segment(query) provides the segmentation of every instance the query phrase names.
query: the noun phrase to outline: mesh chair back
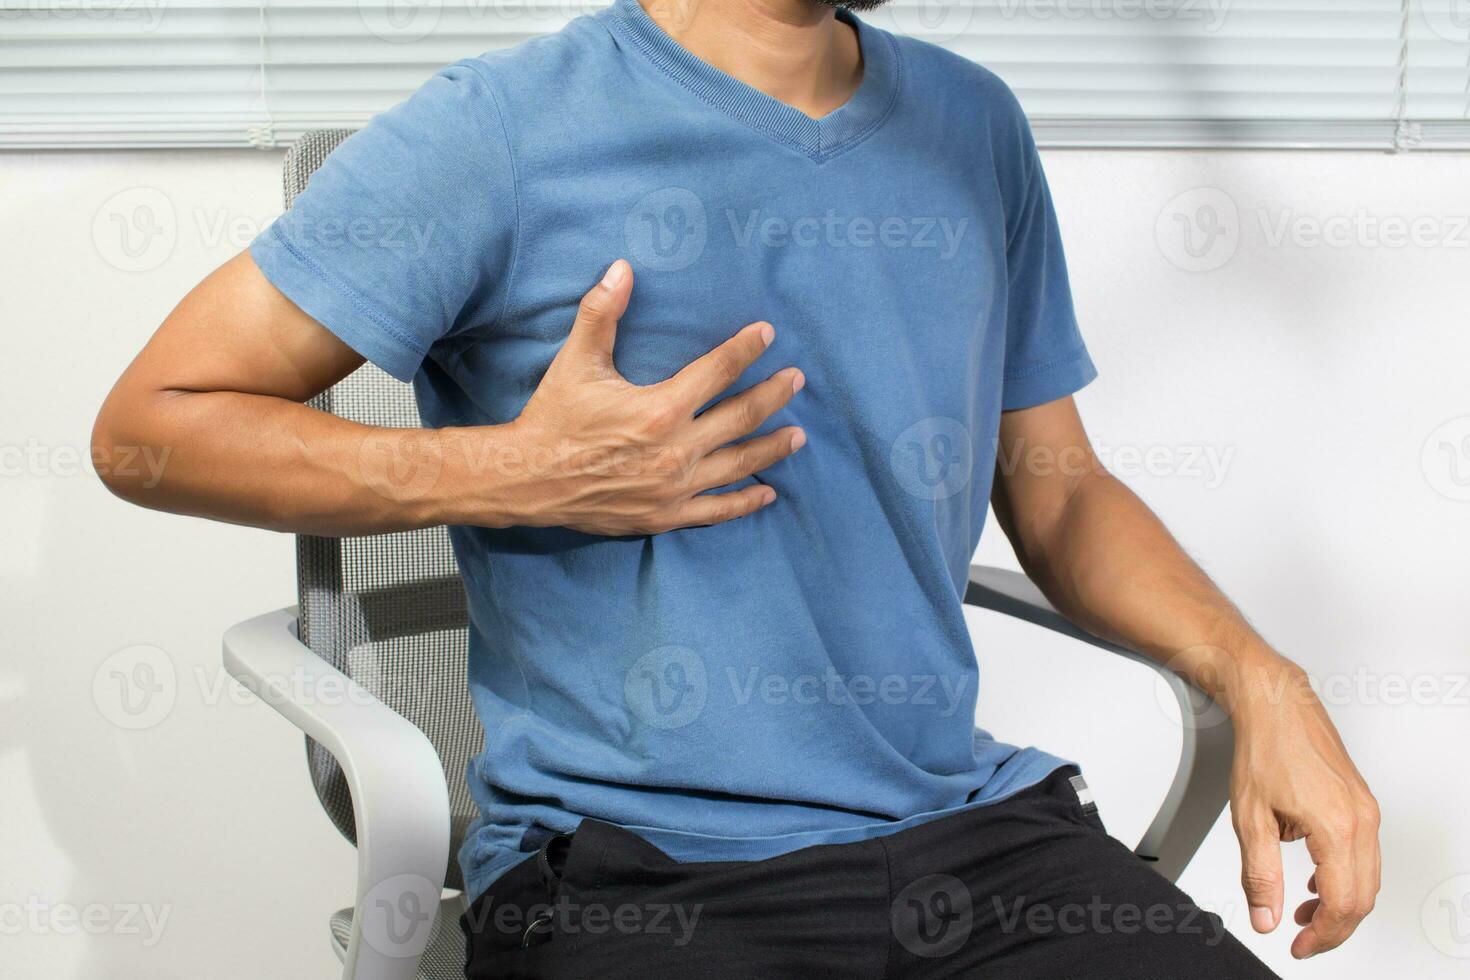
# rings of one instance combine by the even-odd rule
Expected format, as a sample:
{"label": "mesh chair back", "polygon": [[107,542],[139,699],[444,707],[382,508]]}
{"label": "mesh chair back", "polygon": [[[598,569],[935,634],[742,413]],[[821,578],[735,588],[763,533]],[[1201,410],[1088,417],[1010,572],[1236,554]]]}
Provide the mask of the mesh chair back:
{"label": "mesh chair back", "polygon": [[[299,627],[302,643],[419,727],[435,745],[445,769],[456,846],[476,812],[465,783],[466,764],[484,741],[466,686],[467,616],[465,596],[445,527],[419,531],[343,539],[297,536]],[[315,407],[367,425],[390,427],[422,426],[412,389],[369,363],[310,402]],[[307,738],[307,752],[311,778],[320,801],[339,830],[356,844],[352,802],[341,768],[324,748]],[[285,204],[289,208],[328,154],[352,133],[347,130],[319,130],[306,133],[287,152],[284,170]],[[460,870],[452,852],[445,885],[462,888]]]}

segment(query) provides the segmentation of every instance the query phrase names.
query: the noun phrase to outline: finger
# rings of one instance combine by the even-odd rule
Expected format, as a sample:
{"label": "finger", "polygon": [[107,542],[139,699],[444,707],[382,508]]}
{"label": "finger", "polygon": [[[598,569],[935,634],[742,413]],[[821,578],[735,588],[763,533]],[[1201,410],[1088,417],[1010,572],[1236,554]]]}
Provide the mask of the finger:
{"label": "finger", "polygon": [[1317,908],[1320,904],[1320,900],[1316,899],[1311,899],[1298,906],[1294,914],[1294,920],[1297,925],[1301,926],[1305,926],[1309,924]]}
{"label": "finger", "polygon": [[600,282],[585,293],[580,302],[577,315],[565,344],[557,356],[557,362],[594,374],[603,374],[613,370],[613,351],[619,319],[626,310],[632,289],[633,277],[630,265],[624,259],[618,259],[609,266]]}
{"label": "finger", "polygon": [[1364,914],[1359,911],[1358,880],[1355,857],[1352,845],[1353,828],[1309,833],[1307,839],[1309,853],[1317,864],[1316,877],[1319,897],[1318,902],[1306,927],[1294,938],[1291,949],[1292,955],[1300,959],[1335,948],[1349,937]]}
{"label": "finger", "polygon": [[704,458],[695,468],[693,477],[695,486],[703,490],[729,485],[763,470],[796,452],[806,443],[805,431],[795,427],[786,427],[774,432],[717,451]]}
{"label": "finger", "polygon": [[1259,933],[1271,933],[1281,920],[1284,892],[1279,824],[1271,813],[1263,813],[1246,821],[1238,828],[1242,857],[1242,885],[1248,902],[1252,927]]}
{"label": "finger", "polygon": [[805,375],[798,368],[787,368],[743,392],[720,402],[698,417],[696,424],[696,436],[707,446],[719,446],[746,435],[761,425],[766,419],[786,405],[805,384]]}
{"label": "finger", "polygon": [[746,516],[768,505],[776,499],[775,490],[763,484],[753,484],[739,490],[716,494],[699,494],[687,500],[675,515],[675,527],[692,527],[716,524]]}
{"label": "finger", "polygon": [[663,384],[694,411],[731,386],[749,366],[762,355],[774,338],[774,329],[769,323],[757,322],[745,327],[728,340],[686,366]]}
{"label": "finger", "polygon": [[1317,877],[1315,871],[1309,878],[1307,885],[1308,891],[1315,895],[1318,892],[1317,883]]}

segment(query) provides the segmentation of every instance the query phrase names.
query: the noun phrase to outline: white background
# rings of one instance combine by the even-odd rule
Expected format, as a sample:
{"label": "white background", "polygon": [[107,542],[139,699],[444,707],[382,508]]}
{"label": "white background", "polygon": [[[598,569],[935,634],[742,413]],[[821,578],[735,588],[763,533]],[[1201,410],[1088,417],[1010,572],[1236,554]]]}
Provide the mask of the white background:
{"label": "white background", "polygon": [[[1080,399],[1094,439],[1268,636],[1326,684],[1335,718],[1384,809],[1384,886],[1377,911],[1346,950],[1300,965],[1287,957],[1290,929],[1262,939],[1248,932],[1230,826],[1222,820],[1181,883],[1285,977],[1464,976],[1470,941],[1470,877],[1470,849],[1467,738],[1470,734],[1470,501],[1470,445],[1451,421],[1470,416],[1470,196],[1466,156],[1312,153],[1048,152],[1086,334],[1103,376]],[[90,423],[110,383],[178,298],[279,211],[279,152],[0,154],[0,630],[0,975],[55,980],[249,980],[332,976],[326,917],[350,901],[354,857],[314,801],[300,737],[266,707],[235,695],[220,671],[219,635],[232,622],[294,600],[290,538],[147,512],[114,501],[84,468]],[[981,723],[1009,741],[1036,743],[1084,763],[1112,832],[1132,843],[1171,774],[1178,732],[1147,671],[1017,624],[978,614],[972,619],[983,668]],[[171,709],[147,729],[127,730],[93,682],[113,654],[139,644],[164,650],[178,683]],[[1197,261],[1182,249],[1175,212],[1198,223],[1201,203],[1220,206],[1228,236]],[[147,203],[165,234],[135,259],[124,253],[114,215],[134,216]],[[1420,245],[1388,245],[1393,219],[1427,219]],[[1305,854],[1289,848],[1290,906],[1304,895]],[[1314,244],[1311,222],[1346,223],[1347,240]],[[1012,561],[993,526],[980,550],[987,561]],[[91,933],[63,917],[94,904]],[[1225,464],[1211,472],[1193,460],[1204,452]],[[1152,471],[1132,472],[1142,451],[1152,451]],[[167,915],[160,938],[145,921]]]}

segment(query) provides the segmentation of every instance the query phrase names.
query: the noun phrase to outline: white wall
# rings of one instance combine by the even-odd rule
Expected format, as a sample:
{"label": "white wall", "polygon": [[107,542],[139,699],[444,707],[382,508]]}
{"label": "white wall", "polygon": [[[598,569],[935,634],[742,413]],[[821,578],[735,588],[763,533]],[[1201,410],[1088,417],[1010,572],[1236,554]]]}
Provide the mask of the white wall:
{"label": "white wall", "polygon": [[[1258,940],[1247,929],[1228,821],[1219,825],[1182,883],[1281,973],[1293,977],[1461,976],[1470,933],[1470,877],[1470,850],[1466,741],[1470,733],[1470,563],[1470,329],[1470,191],[1466,156],[1284,153],[1048,153],[1048,162],[1070,252],[1079,307],[1103,378],[1080,397],[1095,440],[1269,637],[1326,683],[1334,716],[1385,810],[1383,898],[1350,949],[1300,966],[1287,957],[1288,932]],[[278,211],[280,154],[136,152],[0,156],[0,613],[4,618],[0,693],[0,974],[66,980],[331,976],[326,915],[350,901],[353,855],[318,809],[306,777],[301,739],[267,708],[234,695],[219,671],[219,633],[234,621],[292,601],[291,541],[283,536],[142,512],[112,500],[83,467],[91,418],[111,381],[177,299]],[[1146,671],[1012,623],[975,616],[984,676],[981,721],[1001,736],[1067,753],[1086,765],[1112,831],[1130,842],[1139,835],[1170,774],[1177,730]],[[173,681],[140,717],[128,715],[118,696],[139,644]],[[1228,234],[1197,259],[1182,247],[1176,215],[1206,221],[1212,205]],[[165,231],[136,256],[124,251],[115,216],[132,217]],[[1302,894],[1307,867],[1300,845],[1289,849],[1290,902]],[[1418,219],[1418,244],[1393,246],[1394,221]],[[1349,232],[1339,244],[1313,244],[1312,222]],[[994,529],[980,549],[985,560],[1011,561]],[[65,917],[85,911],[90,931]],[[167,916],[158,936],[146,916]]]}

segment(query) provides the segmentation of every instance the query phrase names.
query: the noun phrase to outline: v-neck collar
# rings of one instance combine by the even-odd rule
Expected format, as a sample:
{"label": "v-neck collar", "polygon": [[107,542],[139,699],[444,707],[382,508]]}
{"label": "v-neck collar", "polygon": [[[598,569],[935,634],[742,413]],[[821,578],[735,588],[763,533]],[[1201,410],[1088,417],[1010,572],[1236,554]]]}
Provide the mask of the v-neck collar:
{"label": "v-neck collar", "polygon": [[637,0],[617,0],[606,12],[618,31],[659,68],[701,100],[820,163],[855,145],[879,127],[895,102],[899,90],[900,64],[896,46],[890,35],[866,25],[845,9],[838,9],[835,15],[855,29],[862,54],[864,71],[860,85],[846,103],[817,120],[698,58],[667,34],[643,9]]}

